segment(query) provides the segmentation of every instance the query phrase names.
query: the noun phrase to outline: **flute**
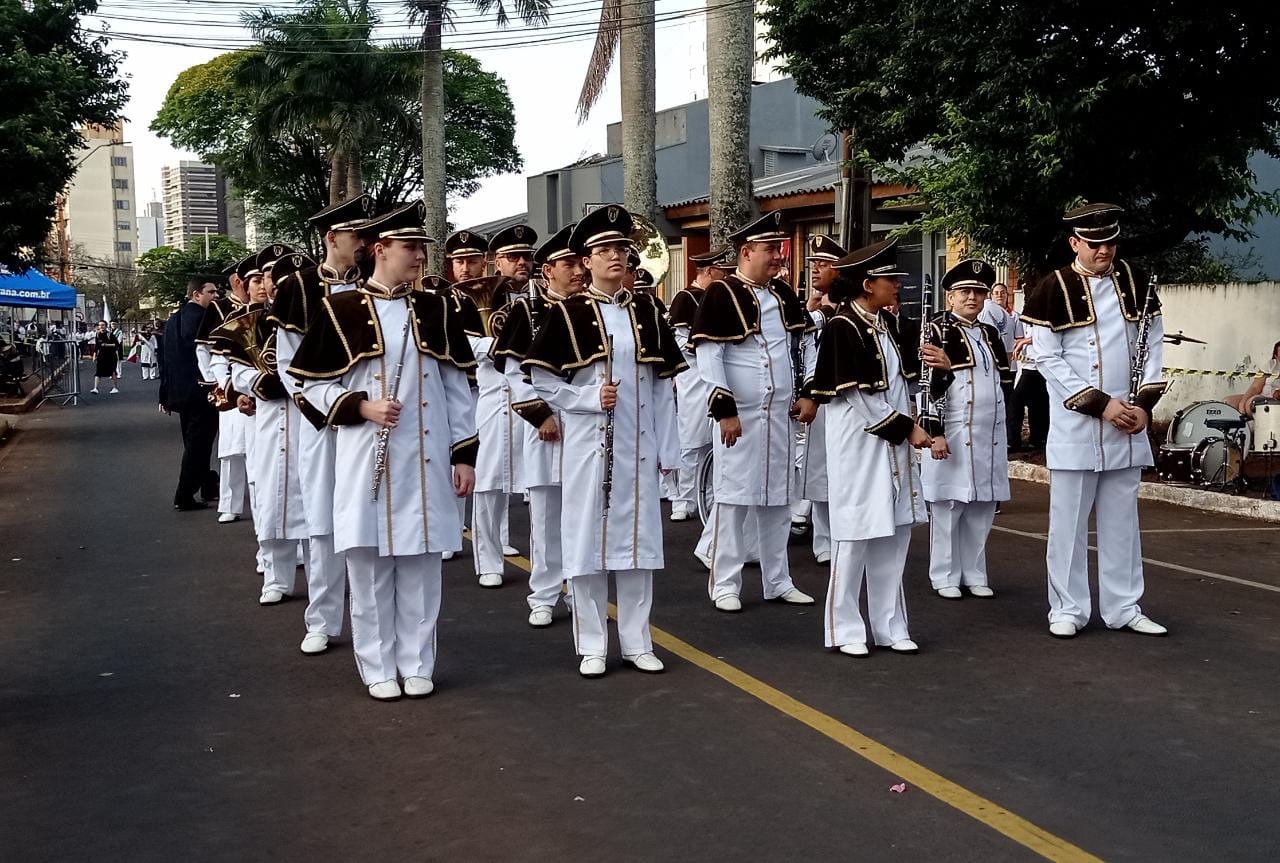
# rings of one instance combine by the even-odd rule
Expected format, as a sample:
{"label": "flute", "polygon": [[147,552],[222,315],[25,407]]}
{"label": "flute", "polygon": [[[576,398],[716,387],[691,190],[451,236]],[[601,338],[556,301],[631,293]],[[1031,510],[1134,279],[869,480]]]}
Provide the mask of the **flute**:
{"label": "flute", "polygon": [[[608,408],[605,429],[605,457],[604,476],[602,484],[603,496],[603,513],[607,516],[609,509],[613,479],[614,457],[614,408]],[[608,334],[607,341],[607,353],[605,359],[605,369],[604,373],[606,384],[613,384],[612,370],[613,336]]]}
{"label": "flute", "polygon": [[[372,498],[375,503],[378,499],[381,482],[386,469],[389,441],[391,427],[384,427],[379,430],[375,452],[375,459],[372,483]],[[408,309],[408,315],[405,322],[400,353],[389,395],[384,388],[384,398],[388,398],[395,402],[402,374],[410,326],[413,314],[413,309],[411,304]]]}

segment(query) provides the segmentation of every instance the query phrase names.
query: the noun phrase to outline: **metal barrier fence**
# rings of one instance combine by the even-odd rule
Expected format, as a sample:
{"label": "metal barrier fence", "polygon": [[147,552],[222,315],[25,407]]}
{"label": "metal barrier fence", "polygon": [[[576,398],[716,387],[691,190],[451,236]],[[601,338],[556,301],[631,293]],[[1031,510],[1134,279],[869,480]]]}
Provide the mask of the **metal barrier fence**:
{"label": "metal barrier fence", "polygon": [[49,401],[54,401],[64,406],[68,404],[78,404],[80,393],[80,364],[81,353],[79,344],[71,340],[43,340],[43,351],[38,351],[35,358],[35,371],[43,388],[40,406]]}

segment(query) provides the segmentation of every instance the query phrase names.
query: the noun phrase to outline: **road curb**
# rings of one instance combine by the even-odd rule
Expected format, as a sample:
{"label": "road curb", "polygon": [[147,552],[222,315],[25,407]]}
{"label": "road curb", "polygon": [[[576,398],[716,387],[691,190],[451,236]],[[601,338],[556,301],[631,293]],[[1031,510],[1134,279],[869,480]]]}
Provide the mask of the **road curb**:
{"label": "road curb", "polygon": [[[1151,500],[1213,512],[1273,522],[1280,522],[1280,501],[1274,501],[1243,497],[1206,490],[1143,481],[1139,487],[1139,498]],[[1008,476],[1012,479],[1048,484],[1050,471],[1044,466],[1021,461],[1009,461]]]}

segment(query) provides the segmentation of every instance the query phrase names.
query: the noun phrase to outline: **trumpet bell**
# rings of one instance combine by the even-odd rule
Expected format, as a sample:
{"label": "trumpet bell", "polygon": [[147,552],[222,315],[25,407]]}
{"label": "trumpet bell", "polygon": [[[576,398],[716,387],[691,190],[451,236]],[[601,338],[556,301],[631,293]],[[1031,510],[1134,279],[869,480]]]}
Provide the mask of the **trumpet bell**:
{"label": "trumpet bell", "polygon": [[644,217],[633,213],[633,230],[629,238],[636,247],[641,260],[639,268],[645,270],[652,276],[655,287],[662,282],[670,268],[670,254],[665,237],[654,223]]}

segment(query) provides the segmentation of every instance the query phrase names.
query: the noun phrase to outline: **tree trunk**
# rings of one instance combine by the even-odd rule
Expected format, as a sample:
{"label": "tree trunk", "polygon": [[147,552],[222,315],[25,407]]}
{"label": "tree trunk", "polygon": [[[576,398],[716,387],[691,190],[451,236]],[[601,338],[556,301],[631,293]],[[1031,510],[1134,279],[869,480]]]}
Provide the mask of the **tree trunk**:
{"label": "tree trunk", "polygon": [[345,155],[340,149],[335,147],[330,156],[329,201],[331,206],[344,200],[347,178],[347,164]]}
{"label": "tree trunk", "polygon": [[654,0],[628,0],[626,17],[634,21],[621,29],[619,40],[619,65],[622,117],[623,202],[627,209],[651,221],[655,219],[657,209],[656,162],[655,67]]}
{"label": "tree trunk", "polygon": [[360,196],[363,192],[363,181],[361,159],[357,144],[354,148],[348,150],[346,156],[346,163],[347,173],[345,185],[345,200],[351,200]]}
{"label": "tree trunk", "polygon": [[422,7],[425,12],[424,47],[421,84],[422,128],[423,196],[425,206],[425,226],[427,233],[438,242],[428,248],[427,272],[436,273],[441,271],[443,243],[447,234],[447,216],[445,151],[443,66],[441,47],[442,4],[439,0],[423,0]]}
{"label": "tree trunk", "polygon": [[725,242],[729,233],[747,222],[752,212],[750,145],[750,114],[752,71],[754,59],[754,5],[752,0],[735,0],[721,6],[718,11],[707,15],[707,62],[710,150],[709,216],[711,227],[711,244],[713,248]]}

